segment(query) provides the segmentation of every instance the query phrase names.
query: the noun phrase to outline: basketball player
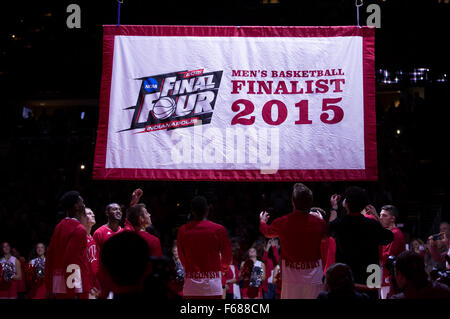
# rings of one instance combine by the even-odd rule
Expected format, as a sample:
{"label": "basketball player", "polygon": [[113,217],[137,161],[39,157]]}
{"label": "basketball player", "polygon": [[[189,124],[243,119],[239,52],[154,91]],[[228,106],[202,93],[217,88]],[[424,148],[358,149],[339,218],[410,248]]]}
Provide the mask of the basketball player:
{"label": "basketball player", "polygon": [[50,241],[48,249],[45,270],[45,283],[47,292],[50,296],[59,299],[88,299],[88,294],[92,287],[90,280],[90,267],[88,259],[86,238],[87,234],[85,226],[87,222],[84,202],[78,191],[71,191],[64,194],[61,199],[61,205],[67,217],[62,220],[56,227]]}
{"label": "basketball player", "polygon": [[107,239],[116,234],[122,231],[120,224],[122,217],[122,211],[120,206],[116,203],[112,203],[106,206],[105,213],[108,219],[108,223],[100,227],[95,231],[93,237],[95,240],[100,251]]}
{"label": "basketball player", "polygon": [[99,294],[99,290],[100,286],[97,280],[97,276],[99,265],[99,255],[96,242],[91,234],[92,227],[96,224],[95,215],[90,208],[86,208],[86,213],[87,221],[86,225],[87,237],[87,247],[88,259],[91,270],[91,279],[94,287],[89,295],[89,299],[95,299]]}
{"label": "basketball player", "polygon": [[127,217],[129,222],[133,226],[135,231],[143,238],[144,238],[149,246],[150,250],[150,256],[158,257],[162,256],[162,251],[160,241],[157,237],[152,235],[146,231],[147,227],[151,226],[151,220],[150,215],[147,210],[145,204],[136,204],[128,209],[127,213]]}
{"label": "basketball player", "polygon": [[[131,207],[139,203],[139,201],[143,193],[142,189],[137,189],[133,191],[132,196],[131,202],[129,207]],[[133,231],[134,230],[134,226],[130,223],[127,216],[125,219],[124,228],[124,230],[129,230]]]}
{"label": "basketball player", "polygon": [[185,279],[183,289],[183,295],[185,299],[221,299],[223,294],[221,277],[223,272],[226,272],[232,261],[232,252],[230,242],[225,228],[221,225],[212,222],[207,219],[208,213],[208,207],[206,199],[202,196],[196,196],[191,203],[191,208],[193,217],[192,221],[180,227],[177,237],[178,254],[185,270]]}
{"label": "basketball player", "polygon": [[392,279],[394,275],[389,273],[389,270],[384,267],[385,264],[389,256],[397,256],[401,253],[406,250],[406,241],[402,232],[396,225],[396,221],[399,215],[398,210],[395,206],[391,205],[386,205],[381,208],[380,219],[381,224],[385,229],[389,229],[393,234],[393,238],[392,242],[388,244],[383,246],[382,261],[383,270],[382,273],[382,286],[380,290],[380,294],[382,299],[386,299],[395,293],[393,284]]}
{"label": "basketball player", "polygon": [[328,238],[328,231],[326,223],[321,219],[309,213],[313,200],[313,195],[311,190],[300,182],[294,185],[292,194],[293,212],[289,214],[274,220],[270,226],[266,224],[269,217],[267,212],[260,213],[260,230],[264,236],[270,238],[279,237],[281,248],[282,246],[282,264],[281,271],[283,274],[283,282],[281,294],[281,299],[313,299],[317,297],[322,288],[322,281],[323,271],[321,257],[321,241]]}

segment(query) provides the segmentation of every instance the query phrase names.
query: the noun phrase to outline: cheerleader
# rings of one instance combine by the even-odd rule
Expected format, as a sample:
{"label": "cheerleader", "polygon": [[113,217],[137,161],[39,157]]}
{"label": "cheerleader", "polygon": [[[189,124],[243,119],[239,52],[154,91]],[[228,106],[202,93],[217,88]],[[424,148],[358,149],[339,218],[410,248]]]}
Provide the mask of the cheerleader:
{"label": "cheerleader", "polygon": [[265,266],[263,262],[257,259],[257,253],[256,249],[252,247],[248,252],[248,257],[242,263],[240,268],[239,277],[243,282],[243,288],[242,295],[243,299],[262,299],[263,296],[262,291],[262,286],[265,279],[266,274]]}
{"label": "cheerleader", "polygon": [[29,299],[46,299],[46,291],[44,279],[45,263],[45,256],[46,246],[42,243],[38,243],[33,251],[33,255],[37,257],[30,260],[27,269],[27,277],[28,285],[30,289],[28,296]]}
{"label": "cheerleader", "polygon": [[0,299],[18,299],[18,281],[22,280],[21,272],[21,268],[20,261],[15,257],[11,255],[11,245],[7,242],[2,242],[2,248],[0,262]]}

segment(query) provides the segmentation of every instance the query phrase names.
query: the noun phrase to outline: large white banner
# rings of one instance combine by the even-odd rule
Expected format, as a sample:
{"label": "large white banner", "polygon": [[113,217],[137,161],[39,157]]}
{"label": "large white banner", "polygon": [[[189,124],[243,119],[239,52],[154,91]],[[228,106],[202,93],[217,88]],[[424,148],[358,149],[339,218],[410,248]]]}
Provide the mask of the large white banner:
{"label": "large white banner", "polygon": [[376,157],[374,87],[374,31],[365,27],[218,27],[161,26],[105,26],[104,31],[104,58],[99,125],[93,178],[109,179],[220,180],[372,180],[377,178]]}

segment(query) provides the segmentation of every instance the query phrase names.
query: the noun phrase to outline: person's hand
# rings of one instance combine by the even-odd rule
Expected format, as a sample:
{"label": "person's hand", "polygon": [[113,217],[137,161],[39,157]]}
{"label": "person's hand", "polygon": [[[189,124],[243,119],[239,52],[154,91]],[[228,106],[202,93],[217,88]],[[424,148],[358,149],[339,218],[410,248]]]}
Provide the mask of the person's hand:
{"label": "person's hand", "polygon": [[100,292],[97,288],[93,287],[90,291],[89,294],[96,298],[98,298],[99,294],[100,296]]}
{"label": "person's hand", "polygon": [[331,202],[332,209],[337,210],[338,208],[338,202],[340,201],[341,197],[341,196],[337,194],[333,194],[330,199],[330,204]]}
{"label": "person's hand", "polygon": [[277,248],[278,246],[278,241],[276,239],[272,239],[271,242],[272,247]]}
{"label": "person's hand", "polygon": [[441,232],[440,234],[442,237],[442,239],[436,240],[433,239],[433,237],[434,235],[429,236],[428,239],[429,244],[433,247],[437,247],[439,243],[440,243],[444,242],[446,246],[447,244],[446,236],[445,232]]}
{"label": "person's hand", "polygon": [[260,213],[260,222],[267,223],[268,220],[270,216],[269,215],[267,212],[264,211]]}
{"label": "person's hand", "polygon": [[139,201],[143,193],[142,189],[138,188],[139,189],[134,190],[132,194],[132,198],[130,206],[136,205]]}
{"label": "person's hand", "polygon": [[377,220],[379,220],[379,216],[377,212],[375,207],[374,206],[369,204],[365,208],[365,212],[366,214],[374,216]]}

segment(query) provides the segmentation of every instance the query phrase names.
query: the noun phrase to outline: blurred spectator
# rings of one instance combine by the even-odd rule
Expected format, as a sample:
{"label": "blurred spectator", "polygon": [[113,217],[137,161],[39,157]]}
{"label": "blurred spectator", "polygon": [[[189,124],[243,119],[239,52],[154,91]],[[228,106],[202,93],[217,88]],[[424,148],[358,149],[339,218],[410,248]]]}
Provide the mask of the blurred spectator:
{"label": "blurred spectator", "polygon": [[424,259],[425,267],[426,272],[429,274],[435,266],[436,262],[433,261],[429,247],[430,246],[426,244],[420,239],[413,239],[410,244],[409,247],[409,251],[412,251],[418,254]]}
{"label": "blurred spectator", "polygon": [[325,292],[320,293],[317,299],[329,300],[344,299],[352,299],[359,300],[370,299],[365,293],[360,293],[356,291],[353,279],[351,268],[347,265],[340,263],[336,263],[328,268],[325,275]]}
{"label": "blurred spectator", "polygon": [[27,284],[26,276],[25,275],[27,267],[27,263],[25,259],[16,248],[12,248],[11,250],[11,254],[18,260],[19,260],[21,267],[20,266],[21,276],[20,274],[21,279],[17,282],[17,285],[18,299],[24,299],[28,289]]}
{"label": "blurred spectator", "polygon": [[[450,269],[450,263],[446,260],[446,256],[450,257],[450,246],[445,232],[441,232],[437,237],[436,239],[434,235],[433,235],[428,238],[429,242],[430,252],[433,259],[435,261],[442,265],[445,265],[445,268]],[[439,249],[439,247],[445,246],[445,249]]]}
{"label": "blurred spectator", "polygon": [[279,264],[280,257],[279,256],[279,244],[277,238],[273,238],[268,240],[266,245],[264,249],[264,253],[262,259],[265,265],[266,271],[266,277],[263,283],[263,293],[264,299],[275,299],[276,295],[276,287],[273,283],[274,268]]}
{"label": "blurred spectator", "polygon": [[413,239],[410,244],[409,246],[409,250],[414,252],[420,255],[424,258],[425,258],[426,252],[426,246],[424,242],[420,239]]}
{"label": "blurred spectator", "polygon": [[254,246],[248,250],[247,255],[245,259],[241,264],[239,275],[239,279],[244,281],[242,293],[242,299],[263,299],[263,292],[262,288],[266,275],[266,268],[263,262],[258,258],[257,250]]}
{"label": "blurred spectator", "polygon": [[441,233],[445,233],[446,235],[447,240],[450,240],[450,224],[448,222],[444,221],[440,223],[440,231]]}
{"label": "blurred spectator", "polygon": [[423,258],[417,253],[409,251],[405,251],[398,256],[395,262],[395,275],[397,283],[402,292],[392,296],[392,299],[450,299],[450,288],[443,284],[436,282],[430,282],[426,273]]}
{"label": "blurred spectator", "polygon": [[45,260],[46,262],[45,254],[46,248],[44,243],[37,243],[34,249],[27,268],[27,281],[30,288],[28,295],[28,299],[45,299],[47,294],[44,281],[45,267]]}
{"label": "blurred spectator", "polygon": [[276,289],[276,298],[274,299],[280,299],[281,297],[282,284],[281,269],[280,265],[276,265],[274,269],[273,280],[273,284],[275,285]]}
{"label": "blurred spectator", "polygon": [[406,250],[406,242],[402,232],[396,225],[396,221],[398,217],[398,211],[396,207],[392,205],[386,205],[381,208],[380,219],[381,224],[384,228],[388,229],[393,232],[394,237],[392,242],[387,245],[383,246],[382,256],[381,261],[383,274],[382,275],[381,299],[385,299],[392,294],[395,288],[393,285],[393,282],[391,276],[394,276],[389,271],[384,265],[389,256],[398,256],[402,252]]}
{"label": "blurred spectator", "polygon": [[21,264],[19,260],[11,254],[11,245],[7,242],[3,242],[1,247],[2,249],[0,257],[0,299],[18,299],[18,283],[22,279],[22,275]]}

